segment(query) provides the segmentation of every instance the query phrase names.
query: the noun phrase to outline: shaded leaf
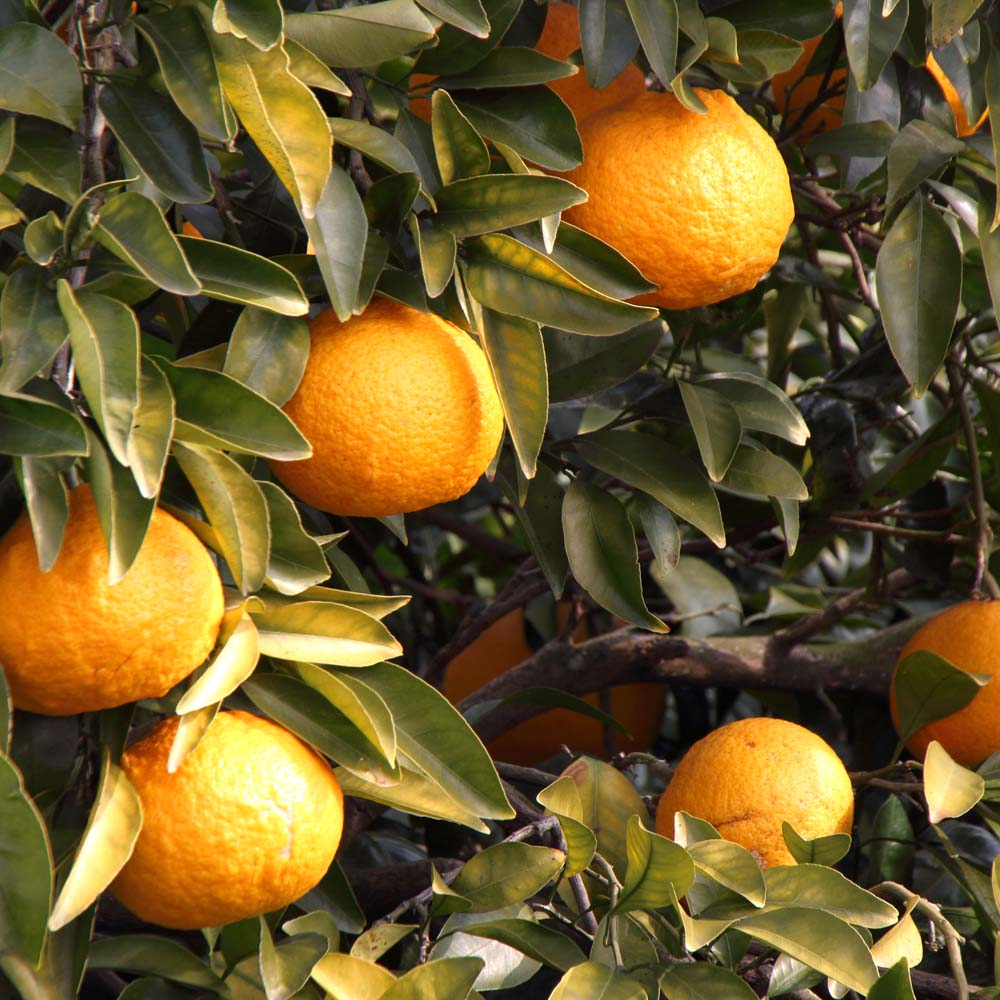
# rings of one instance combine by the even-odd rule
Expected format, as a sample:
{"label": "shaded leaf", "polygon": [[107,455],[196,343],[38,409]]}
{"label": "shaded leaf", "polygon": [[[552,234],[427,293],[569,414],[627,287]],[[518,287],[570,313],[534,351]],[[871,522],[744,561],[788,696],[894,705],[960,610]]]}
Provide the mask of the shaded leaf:
{"label": "shaded leaf", "polygon": [[70,128],[77,127],[83,112],[82,82],[77,62],[65,44],[51,31],[34,24],[20,22],[0,28],[0,107],[18,113],[48,119]]}
{"label": "shaded leaf", "polygon": [[719,393],[692,383],[678,381],[678,387],[704,464],[711,479],[717,482],[724,477],[737,451],[742,435],[742,424],[734,407]]}
{"label": "shaded leaf", "polygon": [[152,975],[224,996],[228,994],[226,984],[220,979],[194,954],[178,942],[154,935],[132,934],[97,939],[91,944],[87,965],[89,969],[111,969],[138,975]]}
{"label": "shaded leaf", "polygon": [[917,650],[904,657],[897,666],[893,681],[900,740],[904,743],[918,731],[930,723],[953,713],[967,705],[990,679],[989,675],[972,673],[961,669],[943,657],[928,650]]}
{"label": "shaded leaf", "polygon": [[0,393],[20,389],[30,378],[50,364],[70,332],[60,310],[56,294],[48,285],[48,276],[43,268],[29,264],[19,268],[9,275],[0,294],[0,343],[3,359],[0,365]]}
{"label": "shaded leaf", "polygon": [[304,371],[310,344],[308,325],[301,317],[290,317],[248,306],[241,312],[228,343],[223,371],[280,407],[287,402],[295,392]]}
{"label": "shaded leaf", "polygon": [[464,933],[497,941],[516,949],[536,961],[565,972],[586,959],[576,944],[564,935],[527,919],[506,918],[492,920],[463,927]]}
{"label": "shaded leaf", "polygon": [[473,856],[460,870],[451,884],[451,889],[472,902],[471,912],[485,913],[524,901],[538,892],[562,870],[566,857],[562,851],[551,848],[529,845],[519,842],[496,844]]}
{"label": "shaded leaf", "polygon": [[761,498],[771,496],[783,499],[804,500],[809,498],[808,488],[796,468],[784,459],[762,448],[754,448],[740,444],[719,484],[722,488],[738,494]]}
{"label": "shaded leaf", "polygon": [[41,399],[24,394],[0,395],[0,454],[26,456],[87,455],[89,448],[85,427],[75,413]]}
{"label": "shaded leaf", "polygon": [[175,425],[175,407],[174,398],[168,381],[160,368],[146,356],[141,356],[140,363],[139,399],[126,447],[128,462],[142,496],[149,498],[157,497],[164,472]]}

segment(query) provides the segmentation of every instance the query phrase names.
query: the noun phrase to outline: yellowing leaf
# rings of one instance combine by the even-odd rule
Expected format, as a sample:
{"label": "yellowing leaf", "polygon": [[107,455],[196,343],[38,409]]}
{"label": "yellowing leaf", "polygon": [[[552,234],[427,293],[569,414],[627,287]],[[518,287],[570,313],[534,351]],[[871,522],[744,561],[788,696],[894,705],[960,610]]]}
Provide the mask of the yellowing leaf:
{"label": "yellowing leaf", "polygon": [[977,773],[966,768],[954,761],[940,743],[935,740],[929,744],[926,754],[923,773],[924,791],[928,807],[928,815],[931,823],[938,823],[944,819],[962,816],[976,805],[983,796],[985,789],[984,779]]}
{"label": "yellowing leaf", "polygon": [[257,627],[248,615],[244,615],[229,638],[208,665],[206,669],[181,698],[176,707],[177,714],[184,714],[202,709],[219,702],[237,688],[253,671],[259,659],[259,639]]}
{"label": "yellowing leaf", "polygon": [[910,968],[917,966],[923,958],[923,946],[920,933],[910,914],[906,913],[897,924],[884,934],[871,948],[871,954],[877,966],[882,969],[890,968],[905,958]]}

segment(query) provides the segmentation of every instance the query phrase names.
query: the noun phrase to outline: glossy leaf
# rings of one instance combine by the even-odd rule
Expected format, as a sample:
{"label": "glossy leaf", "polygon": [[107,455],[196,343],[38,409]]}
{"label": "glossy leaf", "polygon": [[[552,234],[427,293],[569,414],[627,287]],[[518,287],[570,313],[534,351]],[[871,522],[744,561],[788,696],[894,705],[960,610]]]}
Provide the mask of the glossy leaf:
{"label": "glossy leaf", "polygon": [[949,347],[962,286],[962,258],[953,234],[940,215],[921,196],[915,195],[897,218],[879,251],[876,268],[878,295],[888,343],[896,360],[917,396],[922,395],[942,364]]}
{"label": "glossy leaf", "polygon": [[356,956],[331,952],[319,961],[312,971],[312,977],[329,996],[342,1000],[368,1000],[372,997],[381,997],[396,979],[388,969],[375,963]]}
{"label": "glossy leaf", "polygon": [[167,765],[167,773],[174,773],[181,767],[188,755],[195,750],[216,717],[221,706],[216,704],[180,716],[168,756]]}
{"label": "glossy leaf", "polygon": [[582,71],[568,63],[551,57],[533,49],[512,45],[503,45],[490,53],[469,71],[460,74],[440,76],[434,80],[435,87],[456,90],[477,90],[535,85],[570,76]]}
{"label": "glossy leaf", "polygon": [[351,97],[350,87],[327,67],[313,52],[304,46],[286,37],[282,43],[289,58],[289,68],[292,74],[311,88],[327,90],[340,96]]}
{"label": "glossy leaf", "polygon": [[164,472],[175,425],[175,407],[174,398],[168,381],[160,368],[144,355],[140,360],[139,400],[126,447],[128,462],[143,497],[152,498],[158,494]]}
{"label": "glossy leaf", "polygon": [[677,67],[679,21],[677,0],[626,0],[629,13],[638,35],[643,50],[654,72],[662,83],[669,85],[673,81]]}
{"label": "glossy leaf", "polygon": [[311,447],[284,412],[263,396],[224,373],[193,367],[183,367],[159,358],[157,364],[168,380],[176,402],[177,437],[197,443],[217,444],[236,451],[282,460],[302,459],[311,455]]}
{"label": "glossy leaf", "polygon": [[667,1000],[739,1000],[749,1000],[756,995],[746,982],[729,970],[703,962],[673,965],[660,976],[659,984]]}
{"label": "glossy leaf", "polygon": [[30,519],[40,569],[45,573],[53,566],[60,551],[69,512],[68,493],[61,475],[64,459],[40,459],[27,457],[15,460],[15,468],[24,497],[26,509]]}
{"label": "glossy leaf", "polygon": [[265,577],[270,542],[267,507],[259,487],[237,462],[220,452],[205,448],[177,443],[174,447],[174,455],[197,495],[209,523],[214,530],[223,556],[241,592],[247,595],[259,589]]}
{"label": "glossy leaf", "polygon": [[577,581],[599,604],[627,621],[655,632],[667,632],[667,627],[649,611],[643,599],[635,536],[624,507],[614,496],[577,479],[567,489],[563,505],[563,528],[569,565]]}
{"label": "glossy leaf", "polygon": [[488,38],[490,23],[479,0],[421,0],[421,6],[436,17],[478,38]]}
{"label": "glossy leaf", "polygon": [[869,1000],[916,1000],[907,964],[902,958],[895,966],[883,975],[871,988],[868,994]]}
{"label": "glossy leaf", "polygon": [[582,55],[588,82],[592,87],[601,88],[608,86],[634,57],[638,44],[638,38],[625,0],[581,0],[579,14]]}
{"label": "glossy leaf", "polygon": [[924,793],[927,801],[929,821],[935,824],[945,819],[962,816],[975,806],[983,797],[985,790],[985,782],[981,775],[958,764],[938,741],[932,739],[928,746],[924,763],[923,775]]}
{"label": "glossy leaf", "polygon": [[309,333],[307,323],[302,318],[285,316],[248,306],[240,315],[228,343],[223,371],[280,407],[294,394],[303,373],[309,351]]}
{"label": "glossy leaf", "polygon": [[763,498],[769,496],[793,500],[805,500],[809,498],[808,488],[796,468],[784,459],[767,450],[740,444],[720,482],[721,487],[737,494]]}
{"label": "glossy leaf", "polygon": [[774,383],[754,374],[736,371],[715,373],[700,378],[697,384],[707,386],[729,401],[738,414],[742,426],[747,430],[772,434],[796,445],[804,445],[809,437],[809,428],[793,402]]}
{"label": "glossy leaf", "polygon": [[889,184],[886,199],[889,204],[909,194],[925,180],[935,174],[957,155],[965,150],[964,143],[947,132],[928,122],[916,120],[908,123],[894,139],[889,148],[887,168]]}
{"label": "glossy leaf", "polygon": [[850,881],[834,869],[818,864],[796,864],[770,868],[764,871],[768,906],[802,906],[824,910],[854,925],[872,928],[882,928],[893,925],[897,918],[897,912],[893,906]]}
{"label": "glossy leaf", "polygon": [[669,905],[673,894],[681,898],[694,884],[695,868],[692,859],[686,850],[667,838],[647,830],[638,815],[631,815],[626,826],[626,848],[628,864],[624,881],[618,898],[616,912],[646,909],[655,909]]}
{"label": "glossy leaf", "polygon": [[413,156],[404,144],[384,129],[366,123],[343,118],[331,118],[327,122],[336,143],[359,151],[367,157],[382,166],[394,172],[419,174],[419,167]]}
{"label": "glossy leaf", "polygon": [[[746,848],[726,840],[712,838],[685,845],[697,869],[723,886],[737,893],[756,906],[763,906],[766,898],[765,879],[755,858]],[[683,894],[678,890],[678,898]]]}
{"label": "glossy leaf", "polygon": [[38,809],[26,792],[21,774],[6,754],[0,752],[0,824],[5,834],[0,841],[0,935],[5,951],[9,949],[32,965],[36,965],[41,956],[46,934],[46,925],[52,901],[53,885],[53,863],[46,827]]}
{"label": "glossy leaf", "polygon": [[289,1000],[305,986],[315,965],[329,950],[328,940],[319,933],[298,933],[283,939],[276,946],[266,920],[262,914],[259,918],[260,932],[259,969],[267,1000]]}
{"label": "glossy leaf", "polygon": [[0,454],[41,457],[61,455],[87,455],[89,448],[88,439],[83,423],[73,412],[38,398],[23,394],[0,395]]}
{"label": "glossy leaf", "polygon": [[320,544],[304,530],[298,510],[292,500],[275,484],[263,481],[259,484],[268,507],[271,544],[267,570],[267,582],[282,594],[297,595],[330,577],[330,570]]}
{"label": "glossy leaf", "polygon": [[583,822],[584,811],[577,786],[571,777],[563,775],[536,796],[536,800],[559,819],[567,852],[564,874],[568,877],[580,874],[590,865],[597,847],[596,835]]}
{"label": "glossy leaf", "polygon": [[23,182],[32,184],[70,204],[74,203],[79,196],[81,183],[81,164],[77,149],[71,134],[65,128],[40,120],[23,118],[17,120],[16,141],[7,169],[8,174]]}
{"label": "glossy leaf", "polygon": [[112,760],[106,749],[103,757],[101,778],[95,801],[69,873],[63,885],[48,922],[49,928],[55,932],[65,926],[90,906],[107,887],[131,856],[142,825],[142,809],[138,794],[126,775]]}
{"label": "glossy leaf", "polygon": [[782,822],[783,840],[798,864],[810,863],[827,866],[833,866],[847,854],[851,845],[851,836],[845,833],[835,833],[811,839],[806,839],[800,836],[788,822]]}
{"label": "glossy leaf", "polygon": [[[224,33],[233,35],[238,39],[246,39],[255,49],[267,51],[276,46],[281,39],[284,19],[283,10],[278,0],[216,0],[212,18],[212,25],[216,34]],[[268,994],[268,1000],[276,1000]]]}
{"label": "glossy leaf", "polygon": [[379,958],[412,932],[418,929],[417,925],[407,924],[386,923],[373,926],[360,935],[351,945],[350,954],[355,957],[371,962],[377,962]]}
{"label": "glossy leaf", "polygon": [[202,134],[219,141],[230,138],[224,99],[208,35],[193,8],[178,6],[169,9],[135,17],[132,23],[154,49],[164,81],[171,96],[180,109]]}
{"label": "glossy leaf", "polygon": [[117,936],[97,939],[91,945],[87,964],[89,969],[110,969],[137,975],[152,975],[219,995],[225,995],[228,991],[225,983],[209,970],[205,963],[177,941],[155,935],[139,934]]}
{"label": "glossy leaf", "polygon": [[570,969],[561,979],[550,995],[550,1000],[644,1000],[648,996],[638,982],[628,979],[608,966],[592,961],[586,961]]}
{"label": "glossy leaf", "polygon": [[673,516],[665,506],[646,494],[638,493],[635,500],[636,508],[642,528],[656,561],[665,566],[672,567],[676,566],[681,554],[680,534]]}
{"label": "glossy leaf", "polygon": [[324,112],[310,89],[290,72],[288,56],[279,45],[262,52],[249,41],[242,41],[231,35],[213,34],[213,42],[223,91],[250,135],[296,202],[305,218],[313,218],[330,175],[332,146]]}
{"label": "glossy leaf", "polygon": [[419,220],[414,215],[410,221],[410,231],[416,244],[420,259],[421,270],[428,296],[435,298],[443,293],[452,279],[457,257],[457,242],[455,236],[449,232],[436,226],[432,219]]}
{"label": "glossy leaf", "polygon": [[844,34],[848,60],[859,90],[867,90],[873,86],[902,38],[906,25],[908,8],[906,4],[898,4],[888,17],[883,17],[882,0],[846,0],[843,15]]}
{"label": "glossy leaf", "polygon": [[471,912],[485,913],[524,901],[538,892],[562,870],[566,857],[563,852],[552,848],[528,845],[520,842],[496,844],[473,856],[461,869],[451,884],[451,889],[472,902]]}
{"label": "glossy leaf", "polygon": [[921,934],[909,912],[906,912],[872,947],[871,952],[877,966],[881,969],[887,969],[895,966],[904,959],[910,967],[915,967],[923,960],[923,946]]}
{"label": "glossy leaf", "polygon": [[711,479],[717,483],[724,477],[737,451],[742,435],[742,425],[736,410],[723,396],[712,389],[679,380],[678,387],[699,448],[702,460]]}
{"label": "glossy leaf", "polygon": [[718,500],[707,479],[693,462],[666,442],[649,434],[614,430],[588,435],[579,441],[577,448],[585,459],[599,469],[651,495],[674,513],[701,530],[720,548],[725,544],[725,535]]}
{"label": "glossy leaf", "polygon": [[463,927],[464,933],[497,941],[516,949],[536,961],[565,972],[586,959],[576,944],[566,936],[530,920],[513,918],[491,920]]}
{"label": "glossy leaf", "polygon": [[900,739],[903,743],[929,723],[958,711],[972,700],[978,692],[989,680],[989,675],[972,673],[961,669],[939,655],[928,650],[918,650],[905,656],[898,665],[893,679]]}
{"label": "glossy leaf", "polygon": [[432,996],[436,1000],[466,1000],[484,964],[482,959],[473,957],[458,957],[433,960],[412,969],[397,980],[380,996],[379,1000],[429,1000]]}
{"label": "glossy leaf", "polygon": [[488,173],[490,165],[490,155],[483,140],[468,119],[458,108],[450,95],[443,91],[436,91],[432,98],[432,134],[437,165],[443,184],[448,185],[457,180]]}
{"label": "glossy leaf", "polygon": [[0,345],[4,359],[0,365],[0,393],[20,389],[31,377],[50,364],[69,332],[54,291],[49,288],[45,270],[34,265],[26,265],[14,271],[8,278],[0,295]]}
{"label": "glossy leaf", "polygon": [[607,296],[584,284],[545,255],[505,235],[495,234],[480,237],[467,243],[466,279],[471,292],[483,305],[501,312],[506,311],[530,320],[587,335],[602,336],[627,330],[655,316],[655,311],[625,303]]}
{"label": "glossy leaf", "polygon": [[99,104],[109,126],[129,155],[143,172],[168,199],[182,203],[202,203],[211,199],[213,192],[211,181],[195,127],[184,117],[172,100],[152,90],[137,84],[122,86],[109,84],[100,91]]}
{"label": "glossy leaf", "polygon": [[53,121],[70,128],[77,127],[83,112],[82,82],[77,62],[67,47],[54,33],[40,26],[22,22],[0,28],[0,108]]}
{"label": "glossy leaf", "polygon": [[253,673],[259,658],[259,639],[257,629],[252,619],[244,613],[234,629],[206,666],[204,670],[178,701],[176,708],[177,714],[185,714],[203,709],[222,701]]}

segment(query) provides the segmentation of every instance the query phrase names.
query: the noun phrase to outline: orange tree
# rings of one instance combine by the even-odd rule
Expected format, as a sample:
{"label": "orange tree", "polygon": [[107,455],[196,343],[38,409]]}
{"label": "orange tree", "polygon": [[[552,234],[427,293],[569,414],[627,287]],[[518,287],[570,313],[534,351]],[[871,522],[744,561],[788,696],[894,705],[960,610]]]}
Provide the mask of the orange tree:
{"label": "orange tree", "polygon": [[993,528],[998,515],[1000,233],[993,119],[1000,113],[1000,9],[984,0],[580,0],[577,5],[519,0],[136,0],[0,0],[0,997],[462,999],[482,995],[620,1000],[868,995],[874,999],[1000,997],[998,633]]}

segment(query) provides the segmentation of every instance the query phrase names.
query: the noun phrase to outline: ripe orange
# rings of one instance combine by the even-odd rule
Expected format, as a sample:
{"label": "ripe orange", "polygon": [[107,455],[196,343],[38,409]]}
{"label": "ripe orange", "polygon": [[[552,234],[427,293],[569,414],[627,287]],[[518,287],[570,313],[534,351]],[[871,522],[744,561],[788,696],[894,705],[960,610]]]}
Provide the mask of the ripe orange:
{"label": "ripe orange", "polygon": [[564,217],[627,255],[660,290],[638,300],[670,309],[684,309],[716,302],[752,288],[774,263],[794,215],[788,172],[775,143],[760,125],[721,90],[695,90],[708,109],[704,115],[687,110],[672,94],[649,92],[589,117],[580,128],[585,161],[566,176],[589,193],[589,201],[567,210]]}
{"label": "ripe orange", "polygon": [[[524,721],[490,742],[489,748],[495,759],[530,766],[555,755],[565,743],[573,752],[605,757],[604,727],[600,722],[567,709],[548,710]],[[526,660],[534,652],[526,639],[524,609],[516,609],[495,622],[448,664],[443,678],[443,694],[456,704],[489,681]],[[610,713],[629,730],[630,737],[615,733],[616,747],[623,752],[648,750],[656,737],[664,709],[664,687],[654,684],[631,684],[611,689]],[[558,617],[564,624],[569,609],[568,605],[561,605]],[[586,638],[586,628],[581,624],[573,638]],[[595,693],[585,699],[597,708],[600,703]]]}
{"label": "ripe orange", "polygon": [[956,133],[959,138],[964,138],[976,132],[986,120],[990,111],[985,108],[976,123],[970,123],[965,107],[957,90],[937,61],[933,53],[927,56],[926,67],[939,86],[954,115],[956,126]]}
{"label": "ripe orange", "polygon": [[28,516],[24,512],[0,542],[0,602],[5,620],[0,633],[0,658],[17,708],[49,715],[67,715],[113,707],[143,698],[161,697],[205,660],[215,644],[224,609],[222,585],[210,555],[190,529],[157,507],[138,556],[126,575],[113,586],[108,583],[108,554],[92,492],[85,484],[71,491],[69,517],[59,558],[47,574],[40,571]]}
{"label": "ripe orange", "polygon": [[795,723],[773,718],[748,718],[724,725],[693,745],[681,761],[659,803],[656,818],[656,831],[673,838],[675,812],[682,811],[712,823],[723,837],[742,845],[753,853],[762,867],[795,863],[783,840],[782,821],[787,821],[803,838],[812,839],[838,832],[850,833],[853,819],[853,794],[850,778],[836,753],[822,738]]}
{"label": "ripe orange", "polygon": [[[824,86],[824,73],[803,75],[824,36],[818,36],[803,42],[803,53],[790,69],[775,75],[771,82],[773,97],[776,108],[787,124],[795,124],[797,134],[804,142],[818,133],[839,127],[842,121],[847,75],[846,69],[840,66],[832,71]],[[798,120],[802,112],[816,100],[822,87],[824,91],[835,89],[839,92],[828,97],[802,120]],[[837,17],[842,11],[838,5]]]}
{"label": "ripe orange", "polygon": [[283,907],[307,892],[323,878],[339,846],[343,823],[343,797],[340,785],[327,762],[283,727],[240,710],[219,712],[200,742],[173,774],[167,772],[167,762],[179,719],[166,719],[123,754],[122,767],[141,799],[143,822],[133,854],[110,888],[115,897],[145,921],[179,929],[211,928]]}
{"label": "ripe orange", "polygon": [[[546,85],[568,105],[579,123],[591,114],[637,95],[645,91],[645,77],[635,63],[629,63],[622,72],[603,88],[591,88],[582,65],[575,75],[550,82]],[[578,10],[575,4],[557,1],[548,4],[543,30],[535,47],[538,52],[556,59],[564,60],[581,47]],[[425,96],[411,101],[411,110],[428,123],[431,119],[431,103]],[[410,79],[410,88],[422,88],[437,77],[415,72]]]}
{"label": "ripe orange", "polygon": [[375,298],[361,315],[340,323],[330,309],[310,321],[311,349],[303,379],[285,410],[314,447],[308,460],[272,463],[278,478],[301,498],[320,509],[343,515],[380,516],[417,510],[461,497],[472,488],[495,454],[503,432],[502,411],[486,357],[476,343],[462,330],[433,314],[426,314],[385,298]]}
{"label": "ripe orange", "polygon": [[899,721],[896,700],[896,677],[900,662],[911,653],[924,649],[943,657],[961,669],[971,672],[992,675],[993,679],[977,692],[971,701],[959,711],[931,723],[918,731],[905,743],[911,752],[922,759],[930,742],[936,739],[955,760],[966,766],[976,766],[1000,747],[1000,683],[997,679],[1000,663],[996,657],[1000,635],[1000,601],[967,601],[953,606],[933,617],[914,634],[901,652],[890,687],[890,706],[894,723],[898,731]]}

